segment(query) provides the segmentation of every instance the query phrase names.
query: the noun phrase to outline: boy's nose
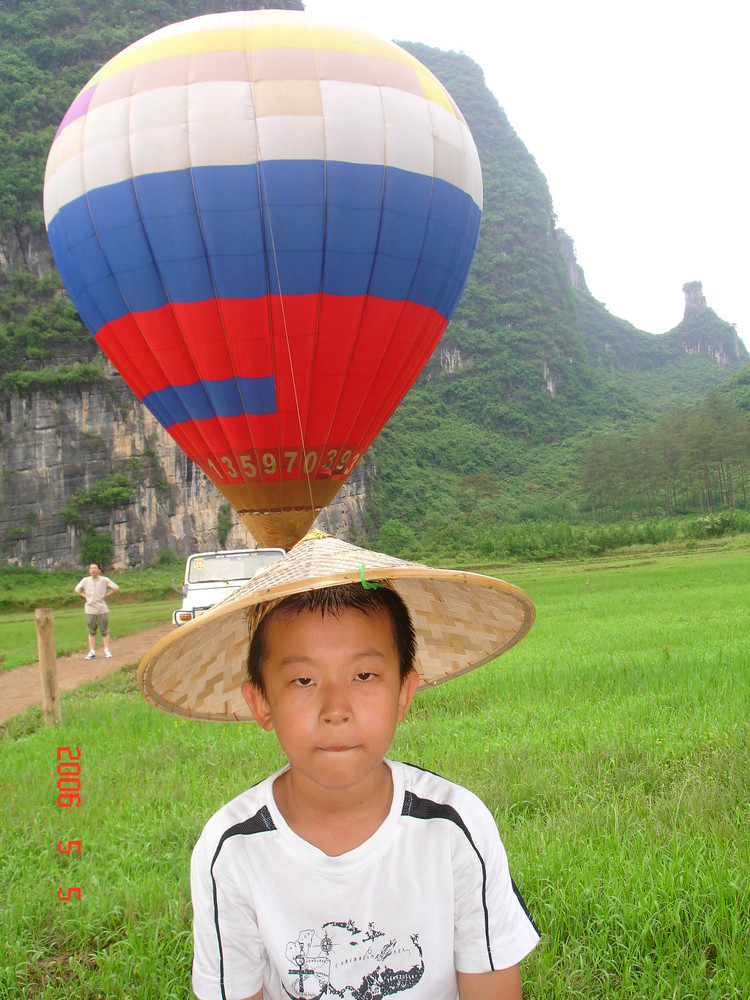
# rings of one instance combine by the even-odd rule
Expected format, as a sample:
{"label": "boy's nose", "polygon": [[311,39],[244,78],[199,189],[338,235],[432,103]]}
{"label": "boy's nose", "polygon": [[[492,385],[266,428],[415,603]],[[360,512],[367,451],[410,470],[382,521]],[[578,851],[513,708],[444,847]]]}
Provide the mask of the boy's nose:
{"label": "boy's nose", "polygon": [[349,721],[351,714],[351,709],[347,698],[345,692],[337,688],[329,688],[326,692],[321,711],[321,715],[324,721],[329,724],[345,722]]}
{"label": "boy's nose", "polygon": [[339,712],[331,712],[324,715],[324,721],[329,724],[344,723],[349,721],[349,716]]}

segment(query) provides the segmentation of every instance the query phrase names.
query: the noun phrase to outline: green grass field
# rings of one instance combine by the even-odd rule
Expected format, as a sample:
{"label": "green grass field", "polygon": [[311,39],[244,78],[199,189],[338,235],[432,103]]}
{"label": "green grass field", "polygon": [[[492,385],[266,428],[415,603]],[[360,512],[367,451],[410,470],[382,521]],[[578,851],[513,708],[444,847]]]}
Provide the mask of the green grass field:
{"label": "green grass field", "polygon": [[[750,549],[747,536],[714,547],[665,553],[645,550],[603,560],[518,566],[504,576],[529,590],[539,614],[530,636],[498,661],[418,697],[397,735],[392,756],[438,771],[478,792],[495,814],[516,880],[542,933],[542,942],[522,967],[526,999],[719,1000],[750,997],[750,642]],[[135,689],[132,668],[62,697],[63,727],[44,730],[36,708],[0,727],[2,878],[0,882],[0,998],[155,1000],[190,998],[191,947],[188,872],[191,847],[214,809],[282,763],[273,738],[253,725],[226,726],[172,719],[147,706]],[[81,747],[81,808],[56,805],[58,746]],[[82,854],[60,855],[60,841],[80,840]],[[81,887],[81,900],[59,901],[60,888]]]}
{"label": "green grass field", "polygon": [[[36,662],[38,658],[36,626],[33,612],[10,612],[0,616],[0,670],[6,670]],[[177,597],[170,601],[117,605],[117,597],[109,598],[111,644],[115,651],[117,639],[171,622],[173,611],[181,605]],[[75,610],[67,608],[54,611],[55,648],[58,656],[64,656],[79,652],[83,655],[88,650],[88,640],[82,600],[81,607]],[[101,646],[101,636],[96,636],[97,647]]]}

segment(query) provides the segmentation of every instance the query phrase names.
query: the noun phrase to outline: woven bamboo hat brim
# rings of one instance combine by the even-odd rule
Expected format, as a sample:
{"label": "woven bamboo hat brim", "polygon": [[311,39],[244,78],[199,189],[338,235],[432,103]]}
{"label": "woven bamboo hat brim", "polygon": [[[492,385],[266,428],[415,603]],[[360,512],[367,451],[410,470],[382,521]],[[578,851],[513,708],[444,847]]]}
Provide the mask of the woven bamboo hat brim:
{"label": "woven bamboo hat brim", "polygon": [[251,632],[260,617],[258,605],[304,591],[364,581],[384,581],[401,596],[410,611],[417,638],[416,668],[420,677],[420,688],[436,685],[482,665],[500,655],[524,637],[534,622],[535,613],[532,601],[523,590],[496,578],[466,572],[436,569],[361,548],[329,536],[312,533],[213,609],[159,641],[144,657],[138,669],[138,683],[148,702],[168,713],[201,720],[226,721],[253,721],[242,694]]}

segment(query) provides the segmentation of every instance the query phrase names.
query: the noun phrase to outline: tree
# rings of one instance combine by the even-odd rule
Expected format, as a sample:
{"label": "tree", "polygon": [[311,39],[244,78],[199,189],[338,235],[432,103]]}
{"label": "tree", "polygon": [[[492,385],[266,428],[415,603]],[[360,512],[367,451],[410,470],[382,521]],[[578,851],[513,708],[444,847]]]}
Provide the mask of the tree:
{"label": "tree", "polygon": [[464,476],[459,480],[457,490],[459,501],[468,502],[475,517],[478,518],[480,499],[492,496],[499,492],[499,488],[491,476],[485,473],[479,473]]}
{"label": "tree", "polygon": [[110,564],[114,548],[114,541],[111,535],[107,533],[97,533],[92,526],[86,526],[85,535],[81,543],[80,554],[82,565],[87,566],[94,562],[98,563],[102,568],[106,568]]}
{"label": "tree", "polygon": [[228,536],[233,526],[232,508],[228,503],[224,503],[219,506],[217,513],[217,525],[216,529],[219,548],[224,548]]}

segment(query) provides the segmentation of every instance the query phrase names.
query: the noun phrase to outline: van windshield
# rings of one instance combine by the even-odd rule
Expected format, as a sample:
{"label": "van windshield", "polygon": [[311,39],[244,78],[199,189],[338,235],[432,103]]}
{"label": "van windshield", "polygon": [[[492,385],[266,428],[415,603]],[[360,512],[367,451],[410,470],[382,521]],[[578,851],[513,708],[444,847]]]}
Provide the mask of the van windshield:
{"label": "van windshield", "polygon": [[276,550],[261,551],[233,552],[210,554],[192,557],[188,565],[187,580],[190,584],[234,581],[250,579],[261,569],[277,560],[282,553]]}

